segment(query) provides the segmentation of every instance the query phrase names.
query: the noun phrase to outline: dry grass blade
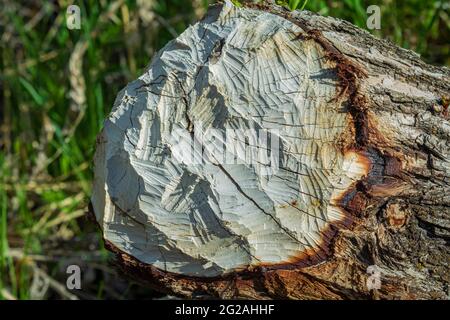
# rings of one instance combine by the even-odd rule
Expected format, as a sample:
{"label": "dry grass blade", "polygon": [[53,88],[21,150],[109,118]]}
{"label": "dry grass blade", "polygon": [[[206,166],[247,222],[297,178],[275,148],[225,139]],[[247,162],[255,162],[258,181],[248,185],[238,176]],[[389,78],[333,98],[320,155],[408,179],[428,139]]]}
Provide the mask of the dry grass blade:
{"label": "dry grass blade", "polygon": [[[34,260],[32,259],[21,250],[19,248],[14,250],[10,250],[9,254],[13,259],[18,260],[24,265],[30,267],[33,271],[33,281],[37,287],[39,282],[43,284],[39,290],[42,292],[38,293],[43,297],[46,292],[43,293],[46,287],[51,288],[62,298],[68,300],[77,300],[79,299],[76,295],[69,292],[65,285],[62,284],[54,279],[38,266]],[[35,279],[36,276],[39,279]]]}

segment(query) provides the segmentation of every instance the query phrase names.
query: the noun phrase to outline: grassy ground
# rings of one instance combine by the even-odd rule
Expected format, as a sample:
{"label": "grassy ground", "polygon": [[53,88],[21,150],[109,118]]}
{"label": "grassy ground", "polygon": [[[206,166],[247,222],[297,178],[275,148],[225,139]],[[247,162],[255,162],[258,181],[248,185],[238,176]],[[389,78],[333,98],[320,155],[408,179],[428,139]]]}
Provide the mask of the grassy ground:
{"label": "grassy ground", "polygon": [[[118,91],[141,73],[155,52],[204,13],[209,1],[166,0],[143,0],[27,1],[3,0],[0,16],[0,275],[0,299],[76,298],[88,299],[107,298],[150,298],[158,295],[122,277],[110,263],[111,256],[103,248],[100,236],[93,225],[84,218],[91,190],[92,166],[95,139]],[[418,51],[428,63],[450,65],[449,44],[450,25],[448,4],[438,0],[376,1],[345,0],[339,1],[309,0],[304,9],[349,20],[362,28],[366,25],[366,7],[370,4],[380,4],[382,14],[381,29],[373,34],[389,39],[403,47]],[[66,267],[71,264],[79,264],[83,273],[82,291],[67,291],[66,286]],[[81,30],[69,30],[65,24],[65,9],[72,3],[79,5],[82,13]]]}

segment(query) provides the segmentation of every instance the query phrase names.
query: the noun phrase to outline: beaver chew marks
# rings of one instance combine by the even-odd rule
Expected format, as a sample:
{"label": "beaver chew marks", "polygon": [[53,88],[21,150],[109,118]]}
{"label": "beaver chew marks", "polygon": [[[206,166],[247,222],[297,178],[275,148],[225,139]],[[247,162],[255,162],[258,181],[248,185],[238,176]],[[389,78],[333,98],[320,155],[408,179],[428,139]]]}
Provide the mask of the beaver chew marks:
{"label": "beaver chew marks", "polygon": [[[350,222],[349,214],[342,209],[342,202],[350,197],[356,182],[369,172],[369,161],[362,153],[351,148],[355,131],[345,97],[336,98],[341,89],[335,63],[326,57],[323,47],[311,38],[298,36],[305,32],[298,26],[280,16],[247,8],[236,8],[227,3],[209,12],[205,19],[191,27],[161,50],[154,58],[145,73],[119,93],[112,111],[98,140],[95,162],[95,182],[92,204],[105,239],[124,253],[162,270],[189,276],[212,277],[257,266],[280,267],[303,263],[309,265],[327,259],[327,251],[332,231]],[[248,154],[256,154],[267,150],[266,161],[248,161]],[[211,129],[215,129],[215,139],[206,139]],[[221,154],[219,145],[227,145]]]}

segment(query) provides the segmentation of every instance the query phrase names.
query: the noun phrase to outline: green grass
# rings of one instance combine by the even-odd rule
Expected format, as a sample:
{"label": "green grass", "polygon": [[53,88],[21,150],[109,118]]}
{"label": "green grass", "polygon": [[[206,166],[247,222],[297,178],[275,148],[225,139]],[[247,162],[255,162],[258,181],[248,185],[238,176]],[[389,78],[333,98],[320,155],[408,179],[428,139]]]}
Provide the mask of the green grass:
{"label": "green grass", "polygon": [[278,0],[275,2],[279,5],[286,6],[284,7],[288,8],[293,11],[294,10],[303,10],[305,7],[308,1],[309,0],[287,0],[289,1],[283,0]]}
{"label": "green grass", "polygon": [[[30,299],[37,296],[31,288],[36,268],[45,272],[51,279],[64,284],[66,277],[64,266],[77,260],[88,275],[80,298],[119,298],[147,297],[154,293],[118,279],[108,262],[110,256],[103,248],[100,236],[93,225],[82,217],[87,208],[92,182],[92,161],[96,136],[102,127],[103,120],[109,112],[118,91],[142,72],[155,52],[203,14],[208,2],[180,0],[154,1],[151,10],[144,13],[142,2],[129,0],[75,1],[80,5],[82,14],[81,30],[68,30],[65,25],[65,9],[72,1],[31,1],[25,5],[13,0],[4,0],[0,20],[0,142],[0,298]],[[382,14],[381,29],[373,32],[377,36],[389,39],[403,47],[418,51],[428,63],[450,65],[448,38],[450,26],[448,8],[443,7],[444,1],[367,1],[353,0],[331,1],[319,0],[284,1],[290,9],[304,9],[349,20],[364,29],[367,16],[365,9],[370,4],[380,4]],[[65,298],[50,288],[43,298]]]}

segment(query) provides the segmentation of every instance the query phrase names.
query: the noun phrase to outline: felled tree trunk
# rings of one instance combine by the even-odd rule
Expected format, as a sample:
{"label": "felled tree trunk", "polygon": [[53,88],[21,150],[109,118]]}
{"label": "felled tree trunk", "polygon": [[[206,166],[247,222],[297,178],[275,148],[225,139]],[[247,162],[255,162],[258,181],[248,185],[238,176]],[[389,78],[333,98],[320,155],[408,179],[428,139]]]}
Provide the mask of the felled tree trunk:
{"label": "felled tree trunk", "polygon": [[[275,5],[248,5],[238,8],[226,2],[210,9],[206,17],[167,45],[154,59],[144,74],[121,92],[98,140],[95,164],[95,181],[92,206],[108,248],[117,254],[119,263],[127,273],[159,290],[187,297],[329,299],[448,299],[448,274],[450,222],[450,161],[448,107],[450,72],[446,68],[427,65],[414,53],[375,38],[347,22],[306,12],[290,12]],[[267,150],[268,157],[248,162],[244,149]]]}

